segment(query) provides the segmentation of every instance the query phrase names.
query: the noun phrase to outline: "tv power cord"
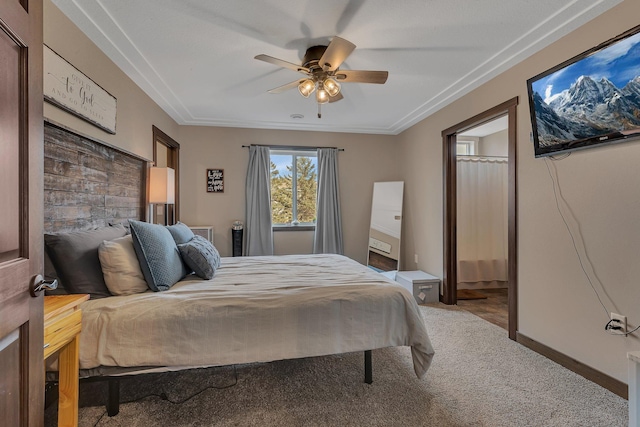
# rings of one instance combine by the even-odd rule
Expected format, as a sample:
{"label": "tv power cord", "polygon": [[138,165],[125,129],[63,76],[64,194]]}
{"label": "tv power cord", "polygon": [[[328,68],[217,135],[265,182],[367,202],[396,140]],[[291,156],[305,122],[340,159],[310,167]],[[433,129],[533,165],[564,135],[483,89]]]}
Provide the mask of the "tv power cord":
{"label": "tv power cord", "polygon": [[[605,330],[609,335],[622,336],[626,337],[640,329],[640,325],[633,329],[625,332],[616,332],[624,330],[619,320],[611,318],[610,314],[597,291],[590,276],[587,272],[581,255],[580,254],[575,237],[560,206],[560,199],[568,206],[568,204],[561,193],[558,178],[553,176],[549,162],[545,159],[545,165],[552,182],[552,186],[556,207],[559,213],[571,240],[574,250],[576,254],[582,271],[604,311],[607,318],[609,319],[605,326]],[[572,153],[567,153],[566,156],[558,158],[551,157],[551,161],[558,161],[566,158]]]}

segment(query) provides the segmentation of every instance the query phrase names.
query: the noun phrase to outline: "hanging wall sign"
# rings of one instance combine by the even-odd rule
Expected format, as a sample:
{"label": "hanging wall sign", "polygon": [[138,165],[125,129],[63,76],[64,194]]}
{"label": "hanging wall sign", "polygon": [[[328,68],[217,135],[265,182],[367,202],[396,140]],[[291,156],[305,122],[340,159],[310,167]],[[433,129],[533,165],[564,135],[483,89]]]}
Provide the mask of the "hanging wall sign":
{"label": "hanging wall sign", "polygon": [[43,54],[44,68],[44,100],[60,108],[85,120],[111,134],[116,134],[116,99],[101,87],[45,45]]}
{"label": "hanging wall sign", "polygon": [[224,192],[224,169],[207,169],[207,192],[212,193],[220,193]]}

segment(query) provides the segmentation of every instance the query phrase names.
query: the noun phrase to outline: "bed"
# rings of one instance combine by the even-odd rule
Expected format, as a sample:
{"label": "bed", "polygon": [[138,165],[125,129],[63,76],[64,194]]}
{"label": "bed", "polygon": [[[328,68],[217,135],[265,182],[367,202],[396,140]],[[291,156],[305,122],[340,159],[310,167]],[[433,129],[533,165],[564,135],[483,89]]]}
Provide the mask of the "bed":
{"label": "bed", "polygon": [[118,414],[119,394],[118,376],[213,366],[262,362],[365,351],[365,382],[372,383],[371,350],[394,346],[410,346],[415,374],[420,378],[425,375],[434,354],[422,316],[412,295],[402,286],[380,274],[344,256],[325,254],[221,258],[213,278],[206,280],[191,272],[164,291],[145,290],[127,295],[93,298],[81,304],[83,314],[80,338],[80,378],[100,378],[109,380],[108,414]]}
{"label": "bed", "polygon": [[428,368],[433,353],[421,315],[412,295],[400,285],[346,257],[337,255],[290,255],[279,256],[223,258],[214,278],[206,281],[191,274],[164,292],[146,292],[138,294],[92,300],[83,303],[83,323],[80,351],[80,368],[87,369],[109,366],[128,367],[161,366],[204,366],[259,362],[369,350],[392,346],[411,346],[415,374],[421,378]]}
{"label": "bed", "polygon": [[[90,293],[93,297],[81,305],[83,313],[80,340],[80,377],[109,379],[108,414],[115,415],[118,411],[118,376],[197,367],[264,362],[363,351],[365,355],[365,381],[371,383],[371,351],[389,346],[410,346],[415,374],[423,378],[431,362],[434,352],[418,307],[412,295],[401,285],[344,256],[330,254],[219,258],[210,279],[184,257],[183,247],[195,241],[197,236],[183,236],[179,239],[173,231],[189,229],[181,223],[165,232],[164,227],[131,220],[131,233],[120,224],[100,226],[85,220],[78,224],[61,221],[57,216],[55,221],[44,220],[48,233],[45,237],[46,249],[68,293]],[[146,265],[136,245],[143,241],[138,227],[164,232],[176,240],[169,252],[175,257],[176,247],[182,252],[178,267],[167,267],[164,260],[160,266]],[[126,261],[137,270],[133,286],[129,275],[106,268],[101,250],[115,243],[134,246],[128,249],[139,261]],[[148,277],[165,266],[180,279],[166,286]],[[126,224],[125,215],[131,211],[130,203],[118,221]],[[57,199],[48,195],[45,187],[45,201]]]}

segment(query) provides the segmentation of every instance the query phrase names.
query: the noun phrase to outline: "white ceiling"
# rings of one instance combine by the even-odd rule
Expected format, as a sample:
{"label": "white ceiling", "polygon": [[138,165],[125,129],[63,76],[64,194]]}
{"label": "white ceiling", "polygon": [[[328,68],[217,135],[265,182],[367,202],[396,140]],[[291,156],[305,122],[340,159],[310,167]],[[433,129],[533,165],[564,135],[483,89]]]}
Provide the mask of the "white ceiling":
{"label": "white ceiling", "polygon": [[[52,0],[90,39],[179,124],[330,131],[385,134],[397,134],[622,1],[618,0],[347,0],[303,1],[281,0]],[[281,94],[270,94],[266,91],[299,78],[301,74],[253,59],[256,54],[265,54],[298,64],[308,46],[328,43],[335,34],[358,46],[340,69],[389,70],[389,78],[385,85],[343,83],[344,100],[324,106],[321,120],[316,117],[317,106],[312,98],[305,99],[294,89]],[[303,119],[292,119],[291,114],[303,114]],[[115,94],[115,88],[104,88]]]}
{"label": "white ceiling", "polygon": [[508,116],[503,116],[488,122],[459,133],[457,133],[457,136],[482,137],[485,137],[501,131],[508,130]]}

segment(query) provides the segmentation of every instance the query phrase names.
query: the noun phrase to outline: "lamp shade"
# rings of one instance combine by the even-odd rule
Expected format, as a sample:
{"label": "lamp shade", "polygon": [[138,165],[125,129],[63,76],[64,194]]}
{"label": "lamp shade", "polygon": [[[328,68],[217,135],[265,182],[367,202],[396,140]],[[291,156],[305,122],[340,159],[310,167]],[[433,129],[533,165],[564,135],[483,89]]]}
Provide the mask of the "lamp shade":
{"label": "lamp shade", "polygon": [[299,84],[298,89],[301,95],[307,98],[314,92],[315,88],[315,83],[310,79],[305,79]]}
{"label": "lamp shade", "polygon": [[327,91],[323,88],[319,87],[316,93],[316,101],[320,104],[325,104],[329,102],[329,95]]}
{"label": "lamp shade", "polygon": [[174,169],[166,167],[152,167],[150,170],[150,184],[149,203],[158,204],[175,204],[175,173]]}
{"label": "lamp shade", "polygon": [[324,89],[328,92],[329,96],[332,97],[336,96],[340,91],[341,88],[340,85],[337,81],[332,78],[328,78],[324,80],[323,85]]}

